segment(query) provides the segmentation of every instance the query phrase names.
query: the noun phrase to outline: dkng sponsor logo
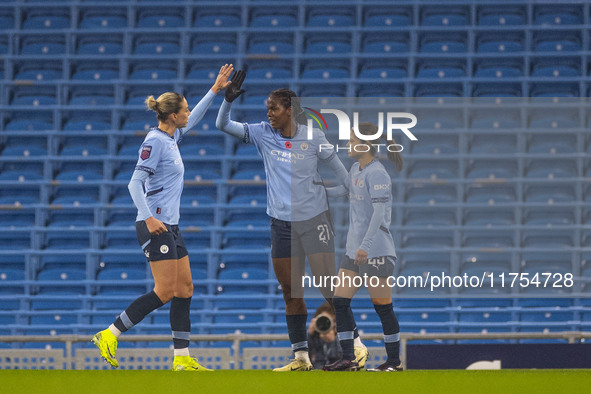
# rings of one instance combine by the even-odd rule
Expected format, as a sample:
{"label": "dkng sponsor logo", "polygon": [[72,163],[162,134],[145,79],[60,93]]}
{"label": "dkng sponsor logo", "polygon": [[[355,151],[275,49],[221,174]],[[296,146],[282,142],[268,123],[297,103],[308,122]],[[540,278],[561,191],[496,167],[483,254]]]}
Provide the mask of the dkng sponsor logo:
{"label": "dkng sponsor logo", "polygon": [[[394,152],[403,152],[403,146],[399,144],[389,144],[379,143],[385,128],[387,140],[391,142],[394,131],[400,131],[412,141],[418,141],[418,138],[409,130],[417,125],[417,118],[414,114],[406,112],[377,112],[377,120],[378,131],[372,135],[365,135],[359,132],[359,112],[353,112],[353,122],[351,122],[349,115],[343,111],[336,109],[322,109],[318,112],[308,107],[304,107],[306,115],[310,117],[307,122],[307,139],[312,141],[313,135],[314,121],[323,132],[328,132],[328,126],[326,121],[322,114],[331,114],[337,117],[338,125],[339,141],[348,141],[350,138],[350,132],[351,128],[358,139],[368,142],[368,144],[357,145],[352,148],[347,146],[346,143],[342,145],[322,144],[319,145],[319,150],[326,149],[346,150],[349,151],[353,149],[357,152],[368,152],[373,146],[377,152],[383,151]],[[401,120],[408,120],[401,124]]]}

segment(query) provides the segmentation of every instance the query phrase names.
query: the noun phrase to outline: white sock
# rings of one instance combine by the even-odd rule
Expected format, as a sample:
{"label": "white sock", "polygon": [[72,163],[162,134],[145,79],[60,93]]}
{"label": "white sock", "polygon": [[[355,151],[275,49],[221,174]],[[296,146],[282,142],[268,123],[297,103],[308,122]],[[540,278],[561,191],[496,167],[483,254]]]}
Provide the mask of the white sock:
{"label": "white sock", "polygon": [[302,360],[308,363],[311,363],[310,360],[308,351],[297,351],[293,354],[295,354],[295,359]]}
{"label": "white sock", "polygon": [[115,337],[117,338],[121,335],[121,331],[113,324],[111,324],[108,328]]}
{"label": "white sock", "polygon": [[175,357],[180,356],[189,356],[189,349],[188,347],[186,348],[178,349],[174,349],[174,355]]}
{"label": "white sock", "polygon": [[359,336],[355,338],[354,339],[354,347],[365,347],[365,346],[362,342],[360,338],[360,336]]}

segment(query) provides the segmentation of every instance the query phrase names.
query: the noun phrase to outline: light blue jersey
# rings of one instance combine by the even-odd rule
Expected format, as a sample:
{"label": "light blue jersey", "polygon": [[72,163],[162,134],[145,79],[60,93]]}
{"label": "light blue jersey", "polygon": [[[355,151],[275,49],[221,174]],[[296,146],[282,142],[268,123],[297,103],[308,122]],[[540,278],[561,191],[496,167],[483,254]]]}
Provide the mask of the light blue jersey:
{"label": "light blue jersey", "polygon": [[[186,126],[181,129],[176,129],[172,137],[158,128],[152,128],[145,138],[139,150],[139,157],[129,187],[130,193],[138,210],[136,221],[142,221],[152,216],[164,223],[171,225],[177,225],[179,221],[180,200],[183,189],[184,177],[184,166],[178,146],[184,134],[194,127],[203,116],[215,98],[215,93],[210,90],[194,108],[191,112]],[[142,189],[142,183],[145,190],[145,195]]]}
{"label": "light blue jersey", "polygon": [[252,124],[244,124],[245,130],[244,141],[255,145],[259,154],[263,159],[267,182],[267,215],[277,219],[287,221],[301,221],[310,219],[328,210],[326,191],[318,171],[318,160],[330,161],[338,159],[333,149],[322,132],[318,129],[313,129],[313,139],[307,140],[307,126],[299,125],[296,134],[291,138],[284,138],[279,131],[266,122]]}
{"label": "light blue jersey", "polygon": [[[149,132],[139,150],[139,158],[135,169],[148,172],[151,176],[146,179],[144,186],[146,199],[151,215],[163,222],[172,225],[178,224],[179,218],[180,199],[183,188],[184,166],[177,143],[181,135],[180,130],[176,130],[173,137],[157,128],[153,128]],[[137,221],[147,219],[138,214]]]}
{"label": "light blue jersey", "polygon": [[[389,230],[391,222],[392,202],[391,179],[385,168],[378,160],[374,159],[361,170],[358,162],[353,164],[349,173],[349,195],[350,199],[349,222],[349,228],[346,245],[346,255],[353,260],[358,249],[362,249],[368,252],[368,259],[384,256],[391,256],[396,257],[394,241]],[[384,216],[376,221],[377,229],[374,233],[370,227],[370,222],[374,213],[374,204],[385,204]],[[368,237],[368,233],[376,234]]]}

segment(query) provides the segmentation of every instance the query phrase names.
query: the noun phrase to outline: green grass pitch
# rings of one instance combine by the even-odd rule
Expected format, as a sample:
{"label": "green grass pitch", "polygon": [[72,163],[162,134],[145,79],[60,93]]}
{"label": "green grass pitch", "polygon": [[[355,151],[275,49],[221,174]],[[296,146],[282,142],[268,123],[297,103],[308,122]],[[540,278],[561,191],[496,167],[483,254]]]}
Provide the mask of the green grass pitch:
{"label": "green grass pitch", "polygon": [[276,373],[269,371],[249,371],[231,370],[199,373],[162,371],[83,371],[1,370],[0,375],[0,393],[124,393],[128,394],[139,393],[145,394],[194,393],[303,393],[471,393],[589,393],[591,385],[591,371],[583,370],[512,370],[492,371],[434,370],[408,371],[400,373],[383,373],[351,372],[329,373],[317,371],[308,372]]}

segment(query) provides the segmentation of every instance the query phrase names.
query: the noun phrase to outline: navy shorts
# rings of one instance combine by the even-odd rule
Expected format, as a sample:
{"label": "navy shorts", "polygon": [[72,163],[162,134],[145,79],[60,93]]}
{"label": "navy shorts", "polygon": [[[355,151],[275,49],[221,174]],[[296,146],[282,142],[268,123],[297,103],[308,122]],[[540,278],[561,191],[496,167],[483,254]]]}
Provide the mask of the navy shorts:
{"label": "navy shorts", "polygon": [[367,274],[367,276],[388,277],[393,275],[396,257],[390,256],[384,256],[368,259],[366,263],[360,266],[359,266],[354,263],[354,259],[349,258],[347,255],[343,255],[340,266],[340,269],[345,269],[356,272],[361,275]]}
{"label": "navy shorts", "polygon": [[145,221],[138,221],[136,224],[137,239],[148,261],[177,260],[182,258],[188,255],[184,240],[177,225],[172,225],[164,224],[168,231],[157,235],[153,235],[149,232]]}
{"label": "navy shorts", "polygon": [[308,220],[290,222],[272,218],[271,221],[271,240],[272,246],[271,253],[273,258],[284,258],[306,256],[317,253],[334,253],[335,249],[334,242],[334,228],[328,212],[326,211]]}

